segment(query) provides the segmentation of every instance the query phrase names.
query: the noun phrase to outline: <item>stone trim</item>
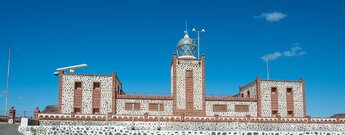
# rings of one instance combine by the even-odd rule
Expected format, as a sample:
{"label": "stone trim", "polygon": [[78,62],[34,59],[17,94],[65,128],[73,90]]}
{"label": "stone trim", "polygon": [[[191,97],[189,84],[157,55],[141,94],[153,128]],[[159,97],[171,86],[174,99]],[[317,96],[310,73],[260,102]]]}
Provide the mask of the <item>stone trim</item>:
{"label": "stone trim", "polygon": [[64,72],[65,71],[61,70],[59,72],[59,86],[58,90],[59,88],[58,95],[58,112],[61,113],[62,113],[62,93],[63,85],[62,87],[63,83],[63,78]]}
{"label": "stone trim", "polygon": [[[74,95],[72,96],[74,96],[73,101],[73,110],[71,110],[75,113],[76,113],[75,110],[75,108],[79,108],[80,110],[79,114],[80,112],[82,115],[83,111],[83,106],[82,102],[83,104],[82,98],[83,100],[82,96],[83,98],[82,94],[83,96],[83,82],[81,81],[75,81],[73,84]],[[75,87],[76,85],[76,83],[80,83],[81,86],[80,89],[79,89]]]}
{"label": "stone trim", "polygon": [[187,110],[192,111],[194,110],[194,90],[193,83],[194,85],[193,80],[193,70],[185,70],[185,90],[186,108]]}
{"label": "stone trim", "polygon": [[116,72],[113,72],[112,75],[112,114],[116,114],[116,94],[117,80]]}
{"label": "stone trim", "polygon": [[300,82],[300,80],[263,80],[263,79],[260,81],[265,81],[278,82]]}
{"label": "stone trim", "polygon": [[113,75],[109,74],[64,74],[67,75],[73,75],[71,76],[76,75],[89,76],[109,76],[109,77]]}
{"label": "stone trim", "polygon": [[[269,87],[270,96],[271,104],[271,110],[272,112],[271,117],[277,117],[272,115],[275,110],[277,113],[276,115],[278,116],[280,111],[279,108],[279,96],[278,98],[279,92],[278,87],[274,86],[270,86],[272,87]],[[274,93],[272,92],[273,88],[275,88],[275,92]]]}
{"label": "stone trim", "polygon": [[249,105],[235,105],[235,112],[249,112]]}
{"label": "stone trim", "polygon": [[228,111],[227,104],[214,104],[213,107],[212,111],[215,112],[227,112]]}
{"label": "stone trim", "polygon": [[257,96],[257,117],[261,117],[262,110],[261,109],[262,106],[261,101],[261,96],[262,98],[261,93],[261,81],[260,77],[256,77],[256,82]]}
{"label": "stone trim", "polygon": [[[218,116],[201,116],[203,117],[195,116],[164,116],[148,115],[147,117],[143,115],[112,115],[110,114],[108,118],[109,121],[131,121],[134,116],[134,121],[138,122],[143,121],[153,121],[157,122],[158,118],[163,122],[237,122],[242,123],[240,122],[249,123],[247,122],[256,123],[298,123],[321,124],[345,124],[345,119],[329,118],[293,118],[289,117],[269,118],[251,117],[244,116],[246,117],[242,117],[236,116],[238,117]],[[81,114],[82,115],[75,114],[74,118],[71,114],[54,114],[38,113],[39,120],[75,120],[98,121],[105,121],[105,115],[87,115]]]}
{"label": "stone trim", "polygon": [[256,84],[257,83],[255,79],[254,81],[253,81],[248,84],[244,86],[240,86],[240,92],[246,89],[246,88]]}
{"label": "stone trim", "polygon": [[302,84],[302,88],[303,100],[303,106],[304,116],[307,116],[306,109],[306,93],[305,86],[305,82],[304,78],[300,78],[302,79],[300,80]]}
{"label": "stone trim", "polygon": [[141,109],[141,103],[131,102],[127,102],[129,103],[125,103],[125,108],[123,108],[127,111],[132,111],[133,108],[133,111],[140,111]]}
{"label": "stone trim", "polygon": [[172,77],[173,81],[171,85],[172,85],[172,92],[173,90],[172,94],[173,92],[172,98],[173,96],[172,100],[173,98],[173,115],[176,115],[177,114],[177,110],[176,103],[177,105],[176,96],[177,96],[176,91],[177,87],[176,86],[176,62],[177,58],[175,53],[173,56],[172,64],[171,62],[172,70],[171,72],[173,72],[172,75]]}
{"label": "stone trim", "polygon": [[290,111],[291,111],[293,112],[291,117],[294,117],[294,97],[293,99],[294,95],[294,89],[292,88],[289,89],[291,89],[291,93],[289,94],[287,91],[289,88],[286,88],[285,92],[286,92],[286,96],[287,110],[287,116],[288,116]]}
{"label": "stone trim", "polygon": [[250,98],[234,97],[206,97],[206,101],[236,101],[251,102],[257,102],[257,99],[255,98]]}
{"label": "stone trim", "polygon": [[[101,103],[100,103],[102,87],[101,89],[101,82],[99,81],[93,81],[92,84],[92,113],[94,113],[94,108],[98,108],[98,113],[100,113]],[[95,83],[99,83],[99,87],[96,91],[95,87]]]}
{"label": "stone trim", "polygon": [[174,99],[170,96],[148,96],[132,95],[119,95],[118,94],[117,99],[131,99],[146,100],[172,100]]}
{"label": "stone trim", "polygon": [[203,53],[201,58],[202,66],[202,96],[203,104],[203,108],[202,110],[204,114],[202,115],[206,115],[206,73],[205,69],[206,71],[205,66],[205,56]]}
{"label": "stone trim", "polygon": [[164,111],[165,109],[164,104],[162,103],[149,103],[148,106],[149,104],[148,109],[150,111],[158,111],[158,105],[159,107],[159,111]]}

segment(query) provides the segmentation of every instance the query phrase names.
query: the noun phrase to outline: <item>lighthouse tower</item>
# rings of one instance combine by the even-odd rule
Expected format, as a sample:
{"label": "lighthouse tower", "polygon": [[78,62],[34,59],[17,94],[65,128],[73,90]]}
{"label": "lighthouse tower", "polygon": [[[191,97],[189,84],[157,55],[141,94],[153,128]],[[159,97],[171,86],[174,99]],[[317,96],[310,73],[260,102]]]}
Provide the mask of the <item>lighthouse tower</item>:
{"label": "lighthouse tower", "polygon": [[196,58],[197,46],[193,40],[189,36],[187,32],[186,32],[184,37],[178,42],[176,54],[173,55],[173,59],[171,65],[171,94],[173,97],[173,115],[200,116],[205,116],[205,103],[206,105],[205,96],[205,60],[204,55],[199,59]]}

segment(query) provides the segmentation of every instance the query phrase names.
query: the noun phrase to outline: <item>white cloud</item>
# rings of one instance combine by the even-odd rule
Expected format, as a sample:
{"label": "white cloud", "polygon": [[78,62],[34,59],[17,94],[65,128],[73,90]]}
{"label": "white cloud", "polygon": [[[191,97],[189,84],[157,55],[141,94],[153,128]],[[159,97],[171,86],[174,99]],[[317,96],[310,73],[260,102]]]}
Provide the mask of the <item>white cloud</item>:
{"label": "white cloud", "polygon": [[301,48],[296,44],[294,47],[292,47],[290,51],[284,51],[284,56],[289,57],[298,56],[302,56],[306,54],[306,52],[301,50],[303,49]]}
{"label": "white cloud", "polygon": [[255,17],[255,18],[264,19],[269,22],[275,22],[280,20],[288,16],[286,15],[288,14],[283,14],[285,13],[274,11],[276,12],[264,13],[260,14],[262,15],[256,16]]}
{"label": "white cloud", "polygon": [[261,59],[265,61],[269,60],[269,61],[278,59],[278,58],[282,56],[281,52],[276,52],[274,53],[268,54],[261,57]]}
{"label": "white cloud", "polygon": [[281,52],[277,52],[268,54],[261,57],[262,60],[265,61],[272,61],[277,59],[281,57],[289,57],[302,56],[306,54],[306,51],[303,51],[301,47],[299,47],[297,43],[290,49],[291,50]]}

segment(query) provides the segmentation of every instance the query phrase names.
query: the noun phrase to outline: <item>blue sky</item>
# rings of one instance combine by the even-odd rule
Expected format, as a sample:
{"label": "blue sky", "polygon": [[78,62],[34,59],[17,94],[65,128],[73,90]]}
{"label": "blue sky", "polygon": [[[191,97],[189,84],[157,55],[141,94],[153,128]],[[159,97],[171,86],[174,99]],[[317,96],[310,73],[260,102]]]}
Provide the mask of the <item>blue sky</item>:
{"label": "blue sky", "polygon": [[[307,111],[308,115],[319,117],[327,117],[336,113],[345,113],[345,52],[345,1],[301,1],[295,0],[249,1],[243,0],[237,1],[115,1],[15,1],[0,1],[0,92],[0,110],[4,109],[5,99],[3,93],[6,87],[7,58],[9,45],[13,47],[9,96],[9,105],[14,106],[19,110],[33,110],[37,106],[43,109],[46,105],[57,104],[58,98],[58,78],[52,74],[59,67],[87,63],[90,67],[76,70],[77,73],[86,73],[109,74],[116,71],[124,86],[125,91],[129,93],[153,93],[166,95],[170,93],[170,63],[178,41],[183,37],[187,19],[189,30],[194,27],[198,29],[204,28],[206,32],[201,34],[201,53],[206,55],[206,79],[207,95],[221,95],[236,94],[240,85],[244,85],[254,80],[257,75],[266,78],[265,63],[261,58],[266,54],[270,54],[270,65],[271,79],[287,80],[297,80],[303,77],[306,81]],[[195,33],[190,33],[190,37],[196,37]]]}

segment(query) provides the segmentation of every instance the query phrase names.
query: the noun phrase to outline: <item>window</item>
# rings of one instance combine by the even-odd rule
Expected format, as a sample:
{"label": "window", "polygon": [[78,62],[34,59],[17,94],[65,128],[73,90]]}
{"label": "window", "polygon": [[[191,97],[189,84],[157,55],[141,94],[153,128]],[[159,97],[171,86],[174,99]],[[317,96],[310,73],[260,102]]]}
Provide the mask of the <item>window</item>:
{"label": "window", "polygon": [[277,117],[278,113],[276,110],[272,110],[272,117]]}
{"label": "window", "polygon": [[81,108],[74,108],[74,112],[77,114],[80,114],[81,112]]}
{"label": "window", "polygon": [[288,111],[288,117],[293,117],[293,111]]}
{"label": "window", "polygon": [[286,89],[287,93],[288,94],[292,94],[292,88],[288,88]]}
{"label": "window", "polygon": [[99,114],[99,108],[93,108],[93,114]]}
{"label": "window", "polygon": [[216,104],[214,105],[213,106],[213,112],[227,112],[227,105]]}
{"label": "window", "polygon": [[244,97],[244,94],[242,92],[241,97]]}
{"label": "window", "polygon": [[249,112],[249,106],[247,105],[235,105],[235,112]]}
{"label": "window", "polygon": [[139,111],[140,109],[140,103],[125,103],[125,110],[130,111],[132,111],[132,109],[135,111]]}
{"label": "window", "polygon": [[100,82],[94,82],[93,84],[93,88],[94,90],[98,89],[99,91],[100,87]]}
{"label": "window", "polygon": [[[160,103],[150,103],[149,106],[149,111],[164,111],[164,104]],[[159,105],[159,110],[158,108]]]}
{"label": "window", "polygon": [[187,102],[186,105],[186,109],[188,110],[192,110],[193,108],[193,102]]}
{"label": "window", "polygon": [[272,87],[271,89],[271,93],[274,94],[278,93],[277,92],[277,87]]}
{"label": "window", "polygon": [[248,98],[250,98],[250,91],[247,91]]}
{"label": "window", "polygon": [[80,88],[81,90],[82,84],[81,82],[75,82],[75,89],[76,89]]}
{"label": "window", "polygon": [[193,77],[193,73],[192,70],[186,70],[186,77],[188,78],[192,78]]}

